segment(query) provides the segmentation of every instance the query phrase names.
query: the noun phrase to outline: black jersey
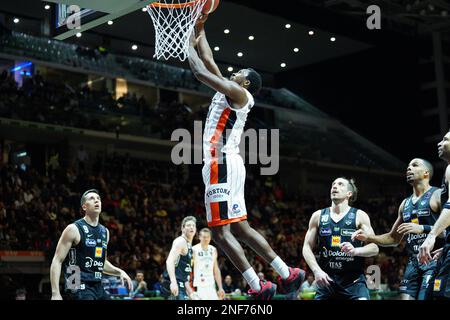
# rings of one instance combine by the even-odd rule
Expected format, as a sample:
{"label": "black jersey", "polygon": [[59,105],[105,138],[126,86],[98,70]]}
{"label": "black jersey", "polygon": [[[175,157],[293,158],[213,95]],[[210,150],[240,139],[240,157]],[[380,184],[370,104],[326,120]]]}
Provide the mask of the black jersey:
{"label": "black jersey", "polygon": [[[445,181],[445,173],[444,175],[441,187],[441,204],[443,208],[445,205],[449,200],[448,195],[449,189],[449,183]],[[450,244],[450,226],[446,228],[446,244]]]}
{"label": "black jersey", "polygon": [[80,234],[80,242],[71,248],[63,264],[63,269],[65,281],[66,289],[76,289],[69,286],[74,283],[74,279],[71,277],[79,270],[81,285],[84,283],[101,282],[102,278],[103,268],[105,263],[107,251],[107,228],[100,224],[95,227],[88,224],[83,218],[74,223]]}
{"label": "black jersey", "polygon": [[[190,277],[192,270],[192,260],[193,256],[192,245],[183,237],[184,240],[186,240],[188,251],[186,255],[179,255],[178,261],[175,264],[175,275],[178,282],[186,282],[190,281]],[[170,280],[167,270],[165,270],[163,276],[165,279]]]}
{"label": "black jersey", "polygon": [[[433,187],[426,192],[414,203],[413,200],[413,196],[406,198],[403,209],[401,213],[403,222],[408,223],[415,223],[421,225],[427,225],[431,226],[434,225],[439,216],[440,212],[436,212],[431,208],[430,203],[433,193],[439,188]],[[426,232],[421,234],[407,234],[406,239],[407,243],[406,247],[410,257],[415,256],[419,253],[419,247],[425,240],[428,235]],[[443,246],[443,240],[438,238],[436,244],[436,249],[437,249]]]}
{"label": "black jersey", "polygon": [[340,245],[345,242],[350,242],[355,248],[360,247],[364,244],[359,240],[353,241],[351,239],[351,234],[357,230],[356,221],[356,214],[358,209],[354,208],[350,208],[343,218],[337,223],[331,218],[330,208],[321,209],[321,216],[320,216],[318,241],[320,249],[319,254],[319,264],[322,269],[331,276],[335,274],[348,274],[352,276],[357,275],[364,274],[364,259],[361,257],[353,257],[349,254],[341,251]]}

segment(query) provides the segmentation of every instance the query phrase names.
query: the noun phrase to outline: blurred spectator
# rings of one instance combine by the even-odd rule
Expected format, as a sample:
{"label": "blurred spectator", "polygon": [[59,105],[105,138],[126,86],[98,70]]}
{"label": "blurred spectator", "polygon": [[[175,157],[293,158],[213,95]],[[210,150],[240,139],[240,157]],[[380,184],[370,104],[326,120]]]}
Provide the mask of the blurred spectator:
{"label": "blurred spectator", "polygon": [[307,276],[306,281],[305,280],[301,286],[301,292],[314,292],[317,290],[317,286],[315,281],[314,279],[314,275],[311,273],[310,272]]}
{"label": "blurred spectator", "polygon": [[145,293],[148,289],[147,288],[147,284],[144,280],[144,272],[139,270],[137,272],[136,270],[136,275],[134,280],[132,280],[133,288],[132,296],[141,297],[143,297]]}

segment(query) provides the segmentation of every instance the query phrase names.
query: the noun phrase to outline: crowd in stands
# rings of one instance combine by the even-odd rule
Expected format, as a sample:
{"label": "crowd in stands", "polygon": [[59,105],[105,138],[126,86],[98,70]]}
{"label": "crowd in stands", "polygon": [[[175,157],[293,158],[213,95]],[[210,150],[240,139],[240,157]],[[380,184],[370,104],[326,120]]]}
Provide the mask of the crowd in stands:
{"label": "crowd in stands", "polygon": [[[174,165],[113,154],[105,156],[98,156],[87,164],[74,163],[67,168],[59,167],[45,175],[31,168],[26,171],[12,165],[0,165],[0,250],[37,250],[46,252],[47,261],[51,261],[59,237],[66,225],[82,217],[79,211],[79,197],[87,188],[98,188],[102,197],[102,209],[101,222],[109,228],[111,236],[107,259],[132,274],[137,270],[143,270],[149,289],[157,285],[173,240],[180,232],[182,218],[191,214],[198,218],[198,228],[206,226],[202,184],[193,182],[187,171]],[[310,215],[317,209],[329,206],[329,198],[310,194],[295,194],[283,189],[282,184],[261,177],[249,168],[246,183],[253,188],[246,188],[246,201],[252,226],[266,237],[279,255],[290,265],[308,269],[301,255],[301,250]],[[405,252],[402,246],[392,249],[381,249],[379,257],[367,259],[367,265],[376,264],[381,266],[383,283],[391,290],[397,290],[406,259]],[[370,214],[375,232],[387,232],[396,218],[397,207],[401,198],[384,198],[360,201],[356,205]],[[230,275],[236,288],[245,291],[245,282],[221,251],[219,263],[223,276]],[[270,266],[250,251],[245,250],[256,272],[260,272],[269,280],[276,276]]]}

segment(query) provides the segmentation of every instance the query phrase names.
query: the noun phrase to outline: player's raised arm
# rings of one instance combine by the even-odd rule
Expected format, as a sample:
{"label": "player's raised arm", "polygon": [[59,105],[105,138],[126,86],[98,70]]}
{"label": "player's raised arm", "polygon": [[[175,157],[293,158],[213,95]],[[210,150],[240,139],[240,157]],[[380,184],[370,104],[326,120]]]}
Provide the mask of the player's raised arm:
{"label": "player's raised arm", "polygon": [[399,227],[403,221],[402,217],[402,213],[405,201],[403,201],[398,210],[398,216],[391,229],[388,233],[377,235],[374,234],[372,228],[372,233],[368,233],[366,229],[360,229],[355,232],[352,236],[352,240],[358,240],[373,243],[384,247],[397,246],[404,236],[397,231]]}
{"label": "player's raised arm", "polygon": [[244,89],[239,84],[235,82],[218,76],[207,69],[203,61],[199,57],[197,52],[194,46],[197,44],[194,32],[193,31],[190,39],[189,56],[188,60],[189,60],[190,67],[196,78],[201,82],[215,90],[225,95],[231,99],[237,106],[243,106],[247,103],[248,99]]}
{"label": "player's raised arm", "polygon": [[196,40],[199,56],[202,60],[209,71],[214,74],[221,78],[223,78],[222,74],[220,70],[214,60],[214,56],[206,36],[206,33],[204,27],[206,21],[209,15],[203,15],[197,20],[196,29]]}
{"label": "player's raised arm", "polygon": [[320,210],[314,213],[311,218],[309,223],[309,227],[305,237],[302,253],[303,253],[304,258],[311,270],[314,274],[317,285],[322,286],[329,286],[332,280],[327,273],[324,272],[320,267],[317,261],[313,251],[317,242],[320,214]]}
{"label": "player's raised arm", "polygon": [[59,286],[61,271],[62,264],[66,257],[73,243],[80,240],[80,236],[77,227],[73,224],[71,224],[66,227],[61,236],[58,242],[56,249],[55,254],[53,258],[50,270],[50,278],[52,293],[51,300],[62,300]]}

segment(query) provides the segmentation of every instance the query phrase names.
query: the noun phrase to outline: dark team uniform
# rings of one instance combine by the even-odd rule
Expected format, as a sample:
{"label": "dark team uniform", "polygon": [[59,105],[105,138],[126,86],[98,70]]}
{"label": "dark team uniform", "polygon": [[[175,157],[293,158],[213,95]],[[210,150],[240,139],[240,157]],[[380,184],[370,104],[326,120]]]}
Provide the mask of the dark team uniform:
{"label": "dark team uniform", "polygon": [[101,283],[102,279],[103,269],[105,263],[107,251],[107,230],[103,225],[99,224],[95,227],[88,224],[83,218],[74,223],[80,234],[80,242],[71,248],[63,264],[63,269],[65,281],[65,289],[68,299],[83,300],[108,300],[109,296],[105,291]]}
{"label": "dark team uniform", "polygon": [[318,288],[316,293],[315,300],[334,299],[356,300],[364,298],[369,299],[370,297],[366,282],[364,271],[364,259],[361,257],[353,257],[349,254],[341,251],[340,245],[345,242],[350,242],[355,248],[363,246],[362,241],[351,241],[351,234],[357,230],[356,221],[357,208],[350,208],[346,215],[337,223],[333,221],[331,217],[330,208],[321,209],[318,242],[320,248],[319,255],[319,264],[323,271],[327,273],[331,278],[330,286]]}
{"label": "dark team uniform", "polygon": [[[423,232],[422,234],[408,234],[406,240],[406,247],[409,258],[400,287],[400,292],[407,294],[416,299],[421,300],[428,299],[427,293],[427,289],[436,267],[436,260],[426,265],[420,265],[416,258],[419,252],[419,248],[426,238],[428,234]],[[404,207],[401,213],[403,222],[408,223],[416,223],[416,224],[432,226],[439,217],[440,212],[436,212],[431,209],[430,202],[433,194],[438,188],[433,187],[426,192],[413,204],[413,195],[405,200]],[[437,249],[442,247],[444,243],[443,239],[437,239],[436,246]]]}
{"label": "dark team uniform", "polygon": [[179,292],[177,297],[173,297],[171,294],[170,285],[170,278],[166,269],[163,274],[163,279],[161,290],[161,295],[166,298],[176,300],[188,300],[188,297],[185,286],[185,283],[190,281],[190,277],[192,270],[192,260],[193,254],[192,249],[192,245],[185,238],[187,245],[188,249],[188,253],[185,255],[180,255],[178,260],[175,265],[175,274],[178,285]]}
{"label": "dark team uniform", "polygon": [[[438,299],[450,299],[450,279],[449,275],[450,269],[450,227],[447,227],[446,232],[446,237],[445,244],[441,258],[438,260],[437,264],[434,278],[433,293],[433,298]],[[442,184],[441,202],[443,207],[446,209],[450,209],[450,205],[448,203],[448,183],[445,182],[445,175]]]}

